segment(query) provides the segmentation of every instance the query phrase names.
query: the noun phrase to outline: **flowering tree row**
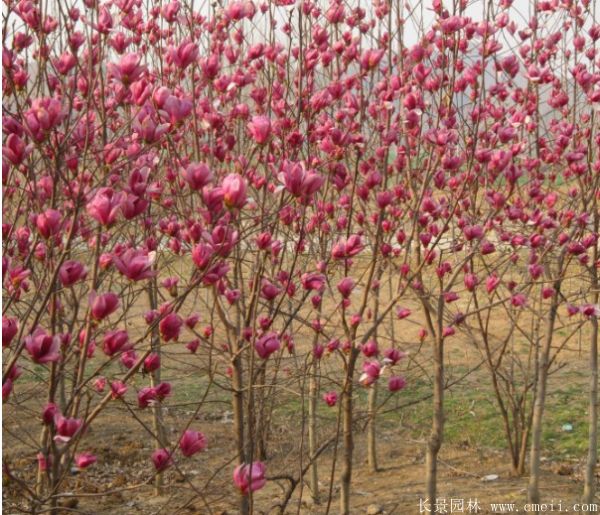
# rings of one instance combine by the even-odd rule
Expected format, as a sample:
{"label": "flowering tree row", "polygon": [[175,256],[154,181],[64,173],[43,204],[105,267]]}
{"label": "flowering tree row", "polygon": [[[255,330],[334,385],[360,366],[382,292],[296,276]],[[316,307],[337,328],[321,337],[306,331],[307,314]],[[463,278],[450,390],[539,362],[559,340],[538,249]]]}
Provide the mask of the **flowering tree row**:
{"label": "flowering tree row", "polygon": [[[456,341],[467,341],[479,349],[495,393],[515,475],[523,473],[529,457],[529,498],[538,503],[542,434],[548,378],[559,351],[574,334],[585,335],[590,351],[590,429],[584,499],[593,500],[597,457],[600,173],[597,109],[600,105],[599,32],[594,1],[532,1],[526,12],[508,0],[468,6],[466,0],[412,5],[389,1],[357,2],[164,2],[150,5],[140,0],[41,2],[5,1],[3,23],[3,391],[5,419],[34,422],[38,435],[19,440],[38,461],[34,477],[12,465],[5,449],[4,468],[31,513],[58,509],[72,471],[100,465],[89,447],[95,433],[108,430],[103,416],[120,405],[155,447],[148,459],[148,478],[161,494],[166,473],[211,445],[195,420],[217,392],[225,392],[231,407],[233,449],[227,467],[241,513],[251,513],[261,502],[255,493],[273,481],[282,485],[276,508],[283,512],[307,480],[313,500],[330,504],[333,490],[320,492],[319,479],[339,478],[341,514],[349,514],[357,421],[366,415],[369,464],[377,472],[377,414],[420,368],[414,364],[422,358],[431,376],[433,415],[426,453],[426,495],[437,496],[437,460],[444,434],[445,351]],[[302,424],[290,429],[299,459],[286,475],[270,469],[272,433],[277,424],[276,402],[285,394],[302,398]],[[173,359],[183,357],[196,371],[204,390],[186,424],[170,428],[164,412],[177,392],[178,380],[161,380]],[[505,374],[519,356],[530,364],[525,379]],[[334,410],[336,422],[324,438],[318,412]],[[212,491],[190,482],[189,489],[210,508]],[[320,466],[323,455],[335,447],[331,474]],[[368,388],[368,406],[357,406],[357,389]],[[428,13],[415,35],[408,29],[422,11]],[[494,331],[497,318],[511,320],[507,331]],[[525,403],[515,407],[516,383],[523,389]],[[516,341],[525,354],[507,351]],[[406,360],[407,346],[420,352]]]}

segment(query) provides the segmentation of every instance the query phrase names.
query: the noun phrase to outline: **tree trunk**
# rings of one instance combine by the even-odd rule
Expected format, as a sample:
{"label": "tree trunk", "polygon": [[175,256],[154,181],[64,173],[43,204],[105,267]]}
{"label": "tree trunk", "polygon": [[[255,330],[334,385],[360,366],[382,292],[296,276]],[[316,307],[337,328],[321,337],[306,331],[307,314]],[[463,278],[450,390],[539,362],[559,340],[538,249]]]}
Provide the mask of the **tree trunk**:
{"label": "tree trunk", "polygon": [[311,497],[314,504],[319,504],[320,500],[318,478],[318,469],[315,457],[317,450],[317,422],[316,418],[318,385],[317,383],[318,361],[315,357],[311,367],[309,382],[309,399],[308,414],[309,418],[308,429],[309,456],[312,461],[310,468],[309,483],[311,493]]}
{"label": "tree trunk", "polygon": [[[233,373],[232,378],[233,396],[232,401],[233,419],[238,459],[238,464],[242,464],[246,462],[245,455],[244,415],[243,385],[242,362],[239,352],[241,347],[240,342],[236,340],[235,348],[233,349],[234,355],[232,362]],[[249,506],[248,497],[240,493],[239,498],[239,511],[240,515],[249,515]]]}
{"label": "tree trunk", "polygon": [[[164,426],[162,407],[161,403],[153,403],[152,407],[153,421],[153,429],[156,436],[155,449],[165,448],[167,446],[166,437],[166,432]],[[148,294],[150,306],[153,310],[157,309],[158,304],[156,295],[157,287],[155,278],[148,284]],[[152,352],[156,354],[160,357],[161,353],[160,344],[160,336],[158,330],[158,325],[152,330],[151,343]],[[155,495],[158,496],[162,494],[163,484],[163,472],[158,472],[155,477],[154,490]],[[160,368],[151,372],[150,377],[151,387],[155,387],[160,383],[161,379]]]}
{"label": "tree trunk", "polygon": [[352,465],[354,444],[353,435],[353,379],[355,366],[359,351],[354,347],[352,347],[348,361],[347,370],[344,388],[342,396],[342,415],[343,419],[342,423],[344,451],[342,458],[343,467],[341,477],[340,508],[340,515],[350,515],[350,491],[352,471]]}
{"label": "tree trunk", "polygon": [[428,443],[426,457],[426,483],[427,497],[432,505],[435,504],[437,496],[437,462],[438,454],[442,444],[443,439],[444,417],[444,366],[443,337],[439,334],[435,341],[434,354],[434,373],[433,396],[433,408],[432,427],[430,437]]}
{"label": "tree trunk", "polygon": [[537,393],[534,404],[532,423],[532,435],[530,453],[530,473],[528,489],[528,499],[531,504],[540,504],[539,482],[541,453],[541,444],[543,417],[545,403],[550,353],[557,310],[557,305],[560,287],[560,282],[554,286],[556,292],[548,316],[547,331],[538,365],[537,382]]}
{"label": "tree trunk", "polygon": [[369,390],[368,401],[368,427],[367,440],[368,464],[370,472],[377,472],[378,470],[376,443],[376,420],[377,398],[377,382],[375,382]]}
{"label": "tree trunk", "polygon": [[[594,499],[596,487],[596,467],[598,452],[598,410],[599,406],[598,397],[598,338],[599,326],[597,318],[592,318],[592,333],[590,345],[590,371],[589,410],[589,438],[587,462],[585,472],[584,489],[582,502],[586,504],[591,504]],[[598,301],[598,295],[596,294],[596,304]]]}

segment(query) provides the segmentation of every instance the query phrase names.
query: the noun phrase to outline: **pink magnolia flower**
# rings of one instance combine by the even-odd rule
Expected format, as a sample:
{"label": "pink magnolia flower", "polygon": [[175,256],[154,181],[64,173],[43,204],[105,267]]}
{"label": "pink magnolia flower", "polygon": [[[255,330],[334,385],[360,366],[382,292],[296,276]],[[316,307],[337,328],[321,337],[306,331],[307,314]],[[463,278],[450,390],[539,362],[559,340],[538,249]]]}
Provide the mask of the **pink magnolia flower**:
{"label": "pink magnolia flower", "polygon": [[229,174],[224,179],[222,183],[221,188],[223,195],[223,201],[225,205],[231,208],[241,208],[246,204],[247,198],[247,184],[245,179],[239,174]]}
{"label": "pink magnolia flower", "polygon": [[187,457],[190,457],[196,453],[204,451],[206,447],[206,439],[204,435],[200,432],[188,429],[183,434],[180,440],[179,444],[182,454]]}
{"label": "pink magnolia flower", "polygon": [[17,166],[22,163],[22,162],[30,152],[31,148],[24,143],[24,142],[17,134],[11,133],[6,140],[6,144],[3,148],[3,154],[13,165]]}
{"label": "pink magnolia flower", "polygon": [[200,341],[198,339],[194,339],[186,344],[186,348],[192,353],[196,353],[200,345]]}
{"label": "pink magnolia flower", "polygon": [[117,310],[119,303],[118,295],[110,292],[98,295],[93,292],[90,296],[91,309],[90,307],[92,317],[97,321],[101,321]]}
{"label": "pink magnolia flower", "polygon": [[150,373],[160,368],[160,356],[155,353],[150,353],[144,360],[143,367],[145,373]]}
{"label": "pink magnolia flower", "polygon": [[377,361],[368,361],[363,364],[363,374],[360,376],[359,381],[363,386],[369,386],[373,384],[379,378],[381,371],[381,364]]}
{"label": "pink magnolia flower", "polygon": [[64,262],[61,266],[59,270],[59,278],[63,286],[68,287],[85,278],[87,274],[87,269],[80,261],[69,260]]}
{"label": "pink magnolia flower", "polygon": [[171,48],[166,58],[182,70],[194,62],[198,57],[199,52],[197,44],[189,41],[185,41],[176,48]]}
{"label": "pink magnolia flower", "polygon": [[169,129],[171,125],[170,123],[162,121],[154,109],[147,104],[145,104],[133,121],[132,127],[137,136],[142,139],[144,143],[151,144],[156,143]]}
{"label": "pink magnolia flower", "polygon": [[48,402],[44,407],[42,411],[42,419],[44,424],[48,425],[53,423],[58,412],[58,408],[55,403]]}
{"label": "pink magnolia flower", "polygon": [[200,190],[207,185],[213,180],[213,174],[209,167],[204,163],[191,162],[185,169],[183,173],[183,177],[189,185],[192,190]]}
{"label": "pink magnolia flower", "polygon": [[394,392],[398,391],[402,389],[406,386],[407,383],[405,378],[400,376],[392,376],[389,378],[388,385],[388,389],[390,392]]}
{"label": "pink magnolia flower", "polygon": [[2,319],[2,347],[5,348],[9,346],[16,335],[18,331],[18,322],[16,319],[3,316]]}
{"label": "pink magnolia flower", "polygon": [[256,491],[264,487],[266,480],[265,476],[266,468],[262,462],[258,461],[251,464],[252,465],[242,464],[236,467],[233,474],[234,485],[246,496],[251,491]]}
{"label": "pink magnolia flower", "polygon": [[444,337],[449,337],[455,335],[456,331],[454,327],[450,326],[447,326],[443,328],[442,335]]}
{"label": "pink magnolia flower", "polygon": [[378,348],[376,341],[372,340],[370,340],[362,346],[361,350],[363,354],[367,357],[370,357],[375,356],[379,353]]}
{"label": "pink magnolia flower", "polygon": [[111,383],[111,396],[113,399],[117,399],[121,398],[126,394],[127,390],[128,389],[126,384],[121,381],[117,380],[116,380]]}
{"label": "pink magnolia flower", "polygon": [[52,362],[56,362],[60,360],[60,339],[49,335],[42,328],[37,328],[34,332],[25,338],[25,347],[34,362],[41,364]]}
{"label": "pink magnolia flower", "polygon": [[78,469],[84,469],[93,464],[97,462],[97,457],[89,452],[83,452],[85,453],[75,454],[75,463]]}
{"label": "pink magnolia flower", "polygon": [[105,187],[99,189],[94,196],[88,203],[86,207],[88,214],[102,225],[106,227],[110,226],[114,223],[116,219],[123,200],[123,194],[117,194],[111,187]]}
{"label": "pink magnolia flower", "polygon": [[266,359],[273,353],[280,349],[280,341],[277,334],[273,332],[270,332],[265,334],[255,342],[255,349],[257,353],[262,359]]}
{"label": "pink magnolia flower", "polygon": [[288,191],[297,197],[309,197],[319,190],[325,180],[322,176],[312,170],[306,171],[302,163],[296,163],[285,161],[283,165],[282,170],[279,174],[279,179],[285,186]]}
{"label": "pink magnolia flower", "polygon": [[155,468],[159,472],[163,471],[172,465],[172,459],[171,455],[167,449],[161,448],[163,449],[158,449],[153,452],[151,458]]}
{"label": "pink magnolia flower", "polygon": [[113,262],[117,269],[130,280],[137,281],[153,277],[157,272],[152,269],[154,255],[150,256],[147,252],[142,249],[136,250],[131,248],[119,255],[113,255]]}
{"label": "pink magnolia flower", "polygon": [[338,283],[337,288],[343,298],[348,298],[352,292],[356,284],[353,278],[349,277],[345,277]]}
{"label": "pink magnolia flower", "polygon": [[361,67],[365,70],[370,70],[374,68],[378,65],[382,58],[385,52],[384,49],[368,49],[363,52],[360,57],[360,63]]}
{"label": "pink magnolia flower", "polygon": [[261,296],[269,301],[274,299],[280,294],[282,290],[277,286],[264,278],[261,289]]}
{"label": "pink magnolia flower", "polygon": [[123,56],[118,63],[109,63],[107,67],[110,75],[111,76],[120,81],[125,85],[128,85],[137,80],[146,70],[146,66],[141,64],[141,56],[136,53],[128,53]]}
{"label": "pink magnolia flower", "polygon": [[83,419],[67,418],[58,412],[54,418],[54,422],[56,434],[54,438],[55,442],[60,443],[67,443],[79,431],[83,424]]}
{"label": "pink magnolia flower", "polygon": [[13,381],[9,378],[8,378],[3,382],[2,387],[2,398],[3,402],[8,400],[12,391],[13,385]]}
{"label": "pink magnolia flower", "polygon": [[174,313],[169,313],[160,321],[159,325],[159,329],[161,336],[165,342],[172,341],[176,341],[179,337],[181,329],[183,325],[183,320],[178,314]]}
{"label": "pink magnolia flower", "polygon": [[213,248],[209,245],[204,243],[199,244],[194,246],[191,253],[193,261],[200,270],[206,269],[211,262],[214,252]]}
{"label": "pink magnolia flower", "polygon": [[406,357],[406,353],[394,348],[390,348],[385,350],[383,354],[385,355],[383,360],[384,364],[394,365],[396,364],[405,357]]}
{"label": "pink magnolia flower", "polygon": [[104,353],[108,356],[112,356],[118,353],[131,349],[131,344],[130,344],[127,331],[123,330],[111,330],[105,334],[103,341],[103,349]]}
{"label": "pink magnolia flower", "polygon": [[101,376],[97,378],[96,378],[93,384],[94,389],[98,392],[101,393],[103,392],[106,386],[107,382],[106,378]]}
{"label": "pink magnolia flower", "polygon": [[497,287],[500,283],[500,278],[494,275],[490,275],[486,280],[486,289],[489,295],[490,294],[497,288]]}
{"label": "pink magnolia flower", "polygon": [[319,291],[323,288],[326,279],[324,275],[319,273],[311,272],[302,275],[301,280],[302,285],[305,290],[315,290]]}
{"label": "pink magnolia flower", "polygon": [[121,356],[120,360],[123,365],[125,368],[130,369],[136,364],[137,360],[137,355],[134,350],[129,350],[122,353]]}
{"label": "pink magnolia flower", "polygon": [[468,291],[474,291],[474,290],[478,284],[479,281],[476,275],[471,273],[467,273],[464,277],[464,284]]}
{"label": "pink magnolia flower", "polygon": [[512,306],[517,307],[521,307],[525,306],[527,302],[527,297],[523,294],[519,293],[514,295],[511,298],[511,302]]}
{"label": "pink magnolia flower", "polygon": [[65,116],[61,102],[54,98],[37,98],[32,101],[31,108],[25,112],[25,124],[30,134],[36,141],[41,142],[53,128],[57,127],[61,123]]}
{"label": "pink magnolia flower", "polygon": [[596,317],[600,317],[600,305],[594,304],[586,304],[581,306],[580,311],[583,315],[589,318]]}
{"label": "pink magnolia flower", "polygon": [[335,259],[340,259],[352,257],[356,255],[362,251],[364,247],[362,243],[361,237],[358,235],[351,235],[348,239],[342,238],[333,246],[332,251],[332,257]]}
{"label": "pink magnolia flower", "polygon": [[402,307],[398,307],[396,310],[396,314],[398,318],[398,319],[402,319],[406,318],[411,315],[411,310],[408,308]]}
{"label": "pink magnolia flower", "polygon": [[40,234],[43,238],[47,239],[57,234],[61,228],[62,217],[59,211],[52,209],[48,209],[43,213],[39,214],[36,218],[36,226]]}
{"label": "pink magnolia flower", "polygon": [[137,395],[138,401],[138,407],[142,409],[148,407],[152,403],[157,400],[157,393],[155,388],[149,387],[144,387],[139,390]]}
{"label": "pink magnolia flower", "polygon": [[268,139],[270,135],[271,129],[271,122],[269,118],[265,116],[259,115],[255,115],[248,124],[248,128],[251,135],[254,140],[259,144],[264,144]]}
{"label": "pink magnolia flower", "polygon": [[334,391],[330,391],[323,394],[323,399],[327,404],[330,408],[331,407],[335,406],[338,400],[338,394]]}
{"label": "pink magnolia flower", "polygon": [[171,392],[172,388],[170,383],[166,382],[161,382],[154,388],[156,393],[156,396],[159,401],[161,401],[165,398],[171,394]]}

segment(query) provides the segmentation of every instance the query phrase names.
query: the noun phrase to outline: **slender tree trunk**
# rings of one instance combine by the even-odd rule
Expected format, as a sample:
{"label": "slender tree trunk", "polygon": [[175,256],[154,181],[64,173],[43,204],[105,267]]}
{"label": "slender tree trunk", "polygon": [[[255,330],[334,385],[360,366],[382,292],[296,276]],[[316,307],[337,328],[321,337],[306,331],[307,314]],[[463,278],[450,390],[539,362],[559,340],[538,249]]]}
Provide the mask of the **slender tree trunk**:
{"label": "slender tree trunk", "polygon": [[[242,361],[239,352],[241,346],[240,342],[236,340],[235,348],[233,349],[234,355],[232,362],[232,366],[233,370],[232,379],[233,394],[232,403],[234,430],[236,439],[236,444],[238,459],[238,464],[242,464],[246,462],[245,455],[244,411],[243,388]],[[249,507],[248,497],[240,493],[239,498],[239,510],[240,515],[246,515],[250,514]]]}
{"label": "slender tree trunk", "polygon": [[314,504],[319,504],[320,500],[318,478],[318,468],[315,456],[317,449],[317,419],[316,421],[317,405],[318,381],[317,382],[318,364],[318,360],[314,357],[311,368],[309,382],[308,431],[309,456],[313,461],[310,467],[309,482],[311,493],[311,497]]}
{"label": "slender tree trunk", "polygon": [[[378,471],[377,450],[377,436],[376,423],[378,382],[376,381],[369,390],[368,399],[368,416],[367,439],[367,447],[368,465],[370,472],[374,473]],[[379,315],[380,299],[378,294],[375,298],[374,311],[373,316],[376,321]],[[381,265],[377,270],[377,279],[379,283],[383,275],[383,268]],[[376,327],[374,334],[375,339],[377,340],[378,331]]]}
{"label": "slender tree trunk", "polygon": [[537,385],[537,394],[535,397],[532,422],[532,435],[530,453],[530,473],[528,489],[528,499],[531,504],[540,504],[540,499],[539,484],[541,453],[541,444],[543,417],[546,395],[549,362],[549,358],[551,347],[556,316],[558,299],[560,287],[560,282],[555,283],[555,294],[553,298],[551,307],[548,315],[546,335],[538,364]]}
{"label": "slender tree trunk", "polygon": [[441,447],[443,439],[444,419],[444,365],[443,338],[440,334],[436,337],[434,351],[434,373],[433,396],[433,408],[432,427],[428,443],[426,455],[426,481],[427,497],[430,503],[434,504],[437,497],[437,462],[439,451]]}
{"label": "slender tree trunk", "polygon": [[354,347],[352,347],[349,358],[347,367],[345,383],[342,398],[342,420],[343,442],[344,448],[342,458],[341,491],[340,494],[340,515],[350,515],[350,492],[352,472],[352,465],[354,444],[353,433],[353,379],[355,366],[359,351]]}
{"label": "slender tree trunk", "polygon": [[[159,449],[167,446],[166,437],[166,433],[164,425],[162,407],[161,403],[153,403],[152,407],[153,421],[153,429],[157,438],[155,442],[155,448]],[[149,282],[148,289],[148,296],[151,309],[156,310],[158,304],[156,295],[157,287],[155,278]],[[160,337],[157,326],[152,330],[151,343],[152,351],[160,357],[161,352],[160,347]],[[163,472],[158,472],[155,477],[154,490],[155,495],[158,496],[162,494],[163,484]],[[151,372],[150,377],[151,387],[155,387],[160,383],[161,379],[160,368]]]}
{"label": "slender tree trunk", "polygon": [[[599,406],[598,395],[598,340],[599,326],[597,318],[592,318],[592,333],[590,345],[590,371],[589,410],[589,437],[587,461],[585,470],[584,489],[582,502],[586,504],[591,504],[594,499],[596,488],[596,466],[598,454],[598,410]],[[599,302],[597,293],[595,296],[595,303]]]}
{"label": "slender tree trunk", "polygon": [[376,419],[377,397],[377,381],[369,388],[368,401],[368,416],[367,441],[368,461],[369,471],[377,473],[378,469],[376,443],[377,438],[376,433]]}

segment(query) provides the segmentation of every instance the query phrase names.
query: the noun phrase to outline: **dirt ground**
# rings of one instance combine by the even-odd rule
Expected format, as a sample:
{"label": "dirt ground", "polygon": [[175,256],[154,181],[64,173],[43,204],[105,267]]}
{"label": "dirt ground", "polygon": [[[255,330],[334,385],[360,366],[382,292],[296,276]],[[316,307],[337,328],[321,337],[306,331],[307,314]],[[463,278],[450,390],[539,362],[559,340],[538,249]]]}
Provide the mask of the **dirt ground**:
{"label": "dirt ground", "polygon": [[[230,479],[233,466],[227,461],[233,446],[231,422],[227,414],[220,421],[202,417],[198,425],[207,436],[209,447],[207,451],[181,463],[177,470],[171,469],[165,475],[165,485],[163,495],[154,495],[149,464],[152,443],[144,439],[134,420],[117,413],[107,413],[96,427],[103,428],[101,433],[94,431],[85,436],[91,451],[98,455],[98,463],[83,472],[71,475],[64,491],[78,491],[77,498],[66,496],[61,502],[67,513],[127,515],[132,514],[236,514],[234,491]],[[411,438],[408,429],[384,427],[379,434],[379,473],[370,473],[366,464],[365,434],[358,431],[356,441],[356,464],[353,475],[352,513],[415,514],[425,512],[419,501],[424,498],[424,442]],[[497,450],[472,447],[466,442],[461,445],[449,444],[443,447],[440,458],[439,497],[445,499],[450,507],[451,500],[464,503],[464,513],[476,513],[467,509],[469,501],[477,501],[480,513],[503,513],[490,507],[490,503],[517,503],[518,508],[526,499],[526,478],[511,478],[506,453]],[[582,492],[582,460],[545,460],[542,487],[543,501],[561,501],[565,507],[576,501]],[[287,440],[284,424],[274,433],[274,458],[267,461],[268,476],[281,476],[291,471],[286,451],[294,455],[295,442]],[[330,509],[325,501],[316,506],[311,502],[308,487],[304,485],[301,499],[299,485],[285,513],[319,514],[336,513],[338,500],[337,485],[334,481]],[[270,481],[254,497],[255,513],[275,513],[274,507],[288,483],[284,478]],[[5,448],[5,458],[10,466],[33,479],[36,467],[35,458],[23,450]],[[6,514],[20,513],[16,487],[5,479],[3,491],[3,506]],[[322,498],[327,499],[334,449],[330,448],[319,464],[322,483]],[[457,505],[449,513],[461,513]],[[485,480],[489,475],[497,475],[497,479]]]}

